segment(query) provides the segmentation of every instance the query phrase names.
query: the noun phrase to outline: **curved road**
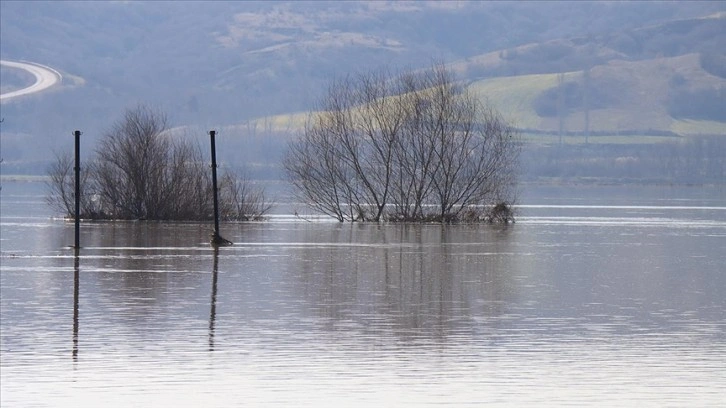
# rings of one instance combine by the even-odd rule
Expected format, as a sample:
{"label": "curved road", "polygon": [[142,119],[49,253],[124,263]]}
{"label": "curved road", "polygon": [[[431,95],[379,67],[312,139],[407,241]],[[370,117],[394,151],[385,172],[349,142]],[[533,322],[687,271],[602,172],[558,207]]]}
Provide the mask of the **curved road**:
{"label": "curved road", "polygon": [[35,83],[25,88],[1,94],[0,95],[0,100],[3,101],[16,97],[42,91],[53,86],[62,80],[62,75],[57,71],[52,68],[40,64],[25,62],[20,62],[4,60],[0,60],[0,65],[11,67],[25,70],[35,76]]}

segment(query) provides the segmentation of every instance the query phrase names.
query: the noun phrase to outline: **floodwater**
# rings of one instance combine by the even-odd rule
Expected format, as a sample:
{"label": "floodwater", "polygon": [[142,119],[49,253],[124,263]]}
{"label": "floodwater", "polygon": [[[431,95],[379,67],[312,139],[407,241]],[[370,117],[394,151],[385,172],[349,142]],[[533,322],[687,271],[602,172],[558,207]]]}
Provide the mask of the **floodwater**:
{"label": "floodwater", "polygon": [[284,205],[267,222],[223,225],[222,235],[236,243],[214,252],[207,243],[210,225],[175,223],[83,223],[79,254],[67,247],[73,244],[73,224],[54,218],[44,203],[41,183],[2,182],[1,233],[0,406],[5,407],[154,406],[457,406],[722,406],[726,400],[726,193],[721,188],[617,187],[525,187],[518,221],[514,226],[352,225],[288,216]]}

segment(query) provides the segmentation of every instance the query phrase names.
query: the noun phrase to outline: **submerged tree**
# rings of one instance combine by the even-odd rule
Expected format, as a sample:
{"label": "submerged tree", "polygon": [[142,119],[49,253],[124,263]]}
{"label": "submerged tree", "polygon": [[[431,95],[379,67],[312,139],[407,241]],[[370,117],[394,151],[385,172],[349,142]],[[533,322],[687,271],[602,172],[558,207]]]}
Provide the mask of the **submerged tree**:
{"label": "submerged tree", "polygon": [[[48,169],[48,174],[49,178],[47,182],[49,193],[46,197],[46,202],[54,209],[72,218],[75,213],[75,182],[73,170],[74,160],[70,153],[57,153],[55,162],[50,165]],[[93,199],[93,194],[88,194],[89,178],[89,171],[83,167],[80,172],[80,212],[83,214],[94,214],[97,207]]]}
{"label": "submerged tree", "polygon": [[452,74],[440,63],[423,72],[394,75],[381,71],[335,81],[331,86],[318,111],[310,116],[307,126],[299,139],[291,143],[283,164],[299,198],[316,210],[334,217],[340,221],[379,221],[383,220],[456,222],[501,219],[488,214],[498,204],[512,206],[514,199],[514,185],[520,147],[515,130],[503,120],[499,114],[467,89],[460,86]]}
{"label": "submerged tree", "polygon": [[260,220],[262,216],[272,209],[272,205],[266,198],[263,190],[253,185],[247,178],[240,174],[229,173],[225,173],[220,180],[220,205],[221,203],[220,215],[222,219],[243,221]]}
{"label": "submerged tree", "polygon": [[[210,172],[199,146],[172,136],[165,115],[142,105],[135,109],[127,110],[123,118],[114,124],[103,137],[92,160],[82,174],[81,217],[90,219],[195,220],[209,220],[213,218],[212,185]],[[228,173],[223,175],[220,187],[221,206],[238,210],[222,211],[222,218],[230,220],[247,220],[263,216],[272,207],[265,199],[263,191],[250,185],[247,181],[234,174]],[[60,155],[48,171],[50,177],[48,202],[56,208],[65,212],[68,217],[73,217],[73,183],[70,157]]]}

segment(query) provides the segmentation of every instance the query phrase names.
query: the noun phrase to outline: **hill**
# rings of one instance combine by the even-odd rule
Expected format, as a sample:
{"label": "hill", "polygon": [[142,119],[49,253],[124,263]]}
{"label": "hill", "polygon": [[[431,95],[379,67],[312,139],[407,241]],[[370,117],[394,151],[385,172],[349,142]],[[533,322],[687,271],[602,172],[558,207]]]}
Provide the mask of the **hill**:
{"label": "hill", "polygon": [[[624,138],[654,131],[672,134],[723,133],[722,78],[725,4],[714,2],[241,2],[39,2],[4,1],[0,3],[0,58],[11,60],[29,60],[50,66],[63,73],[63,84],[47,92],[2,104],[2,155],[6,165],[23,162],[24,169],[41,169],[52,156],[52,149],[66,149],[73,129],[84,130],[84,151],[90,151],[101,133],[127,108],[141,102],[154,105],[169,113],[172,124],[194,128],[201,139],[212,126],[230,138],[230,149],[222,154],[221,160],[269,162],[278,156],[292,126],[290,116],[313,109],[332,77],[388,66],[415,69],[430,64],[432,58],[450,62],[463,78],[536,137],[553,137],[563,116],[563,133],[583,134],[586,95],[591,135],[612,131]],[[4,68],[0,72],[0,86],[3,92],[23,85],[28,78]]]}
{"label": "hill", "polygon": [[[702,134],[726,134],[726,55],[718,45],[726,42],[726,13],[717,13],[704,17],[678,20],[617,33],[590,38],[561,39],[529,44],[479,55],[450,63],[449,67],[468,83],[469,87],[486,99],[521,128],[534,133],[629,135],[650,135],[683,136]],[[276,118],[264,120],[270,123],[285,123],[287,114]]]}
{"label": "hill", "polygon": [[576,38],[526,45],[457,62],[453,66],[463,76],[491,78],[473,82],[473,87],[516,121],[523,128],[545,132],[570,133],[574,131],[616,134],[668,134],[679,135],[706,134],[726,134],[726,61],[726,55],[719,45],[726,41],[726,13],[719,13],[702,18],[684,19],[590,39]]}

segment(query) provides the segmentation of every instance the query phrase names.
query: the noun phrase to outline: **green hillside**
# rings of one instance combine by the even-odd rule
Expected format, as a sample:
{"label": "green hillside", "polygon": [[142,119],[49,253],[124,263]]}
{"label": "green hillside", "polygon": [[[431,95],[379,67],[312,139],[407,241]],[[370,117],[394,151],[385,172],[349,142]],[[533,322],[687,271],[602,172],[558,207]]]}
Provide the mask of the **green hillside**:
{"label": "green hillside", "polygon": [[[677,101],[673,101],[674,94],[685,93],[697,94],[710,89],[726,89],[726,80],[712,75],[701,68],[699,54],[688,54],[683,56],[635,61],[612,60],[605,64],[593,67],[589,74],[589,141],[613,143],[656,142],[668,141],[674,138],[706,134],[726,135],[726,121],[674,116],[672,111]],[[575,85],[575,93],[584,86],[585,74],[581,71],[558,74],[536,74],[490,78],[475,81],[468,85],[470,89],[496,108],[518,128],[523,129],[528,139],[544,142],[558,140],[560,121],[558,113],[557,98],[560,89],[567,93],[567,84]],[[306,114],[298,113],[267,117],[250,121],[256,131],[283,132],[300,130],[304,124]],[[576,102],[559,108],[563,113],[563,135],[575,135],[579,141],[585,133],[585,116],[583,103],[574,98]],[[553,116],[539,113],[537,108],[547,104],[552,105]],[[240,125],[237,130],[246,131],[250,125]],[[688,80],[678,81],[673,78],[683,78],[687,75]]]}
{"label": "green hillside", "polygon": [[[274,162],[293,133],[304,125],[306,116],[334,79],[386,67],[396,70],[414,70],[431,65],[432,60],[445,62],[473,90],[489,100],[533,142],[558,142],[581,143],[586,133],[590,143],[652,143],[703,134],[725,135],[726,2],[167,2],[36,2],[0,1],[0,58],[8,60],[25,60],[50,66],[63,74],[63,82],[51,90],[2,102],[2,165],[17,166],[13,171],[41,171],[56,151],[66,149],[71,130],[84,131],[84,151],[92,151],[100,137],[125,110],[142,102],[166,112],[172,125],[196,130],[193,137],[202,137],[208,129],[217,128],[231,143],[220,158],[242,162]],[[0,91],[9,92],[33,81],[26,73],[0,69]]]}
{"label": "green hillside", "polygon": [[[726,134],[726,121],[683,117],[674,117],[669,106],[678,106],[672,98],[680,93],[697,94],[709,89],[726,89],[726,80],[710,75],[699,66],[699,55],[691,54],[685,56],[632,62],[622,61],[612,61],[604,65],[593,67],[590,72],[590,93],[608,101],[591,100],[589,131],[593,133],[621,136],[625,133],[648,134],[671,132],[681,136],[704,134]],[[557,89],[571,83],[583,87],[585,75],[580,71],[563,73],[563,84],[559,83],[559,74],[538,74],[485,79],[473,82],[470,87],[496,107],[518,127],[546,132],[559,132],[559,115],[542,115],[537,112],[537,105],[551,93],[553,109],[557,114]],[[564,132],[585,132],[584,108],[581,103],[573,107],[562,106]],[[677,84],[674,78],[683,77],[682,72],[688,72],[687,84]],[[723,97],[715,102],[725,106]]]}
{"label": "green hillside", "polygon": [[[705,17],[678,20],[591,38],[559,39],[490,52],[449,63],[449,68],[468,84],[470,89],[496,108],[524,134],[526,140],[547,143],[560,141],[560,134],[569,143],[587,142],[624,144],[665,142],[698,135],[726,135],[726,55],[718,44],[726,42],[726,13],[717,13]],[[305,114],[285,114],[251,120],[256,130],[267,129],[272,132],[298,131],[304,123]]]}
{"label": "green hillside", "polygon": [[690,136],[707,134],[726,135],[726,55],[720,44],[726,43],[726,13],[718,13],[701,18],[685,19],[589,39],[577,38],[530,44],[466,59],[452,64],[456,71],[472,80],[471,88],[488,100],[516,123],[518,127],[536,132],[564,134],[581,133],[602,136],[616,136],[620,139],[627,135],[642,136]]}

